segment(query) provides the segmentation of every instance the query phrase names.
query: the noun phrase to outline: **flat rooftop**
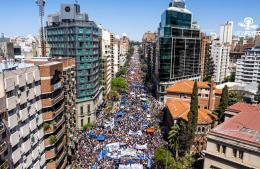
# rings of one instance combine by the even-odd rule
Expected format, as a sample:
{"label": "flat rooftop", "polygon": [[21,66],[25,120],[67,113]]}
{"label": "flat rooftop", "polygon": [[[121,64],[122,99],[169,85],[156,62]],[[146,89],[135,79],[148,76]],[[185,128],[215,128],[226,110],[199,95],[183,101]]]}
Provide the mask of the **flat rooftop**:
{"label": "flat rooftop", "polygon": [[31,67],[35,65],[34,64],[28,63],[22,63],[11,61],[4,61],[7,63],[2,62],[1,64],[0,62],[0,72],[6,71],[10,70],[8,71],[15,70],[25,68]]}

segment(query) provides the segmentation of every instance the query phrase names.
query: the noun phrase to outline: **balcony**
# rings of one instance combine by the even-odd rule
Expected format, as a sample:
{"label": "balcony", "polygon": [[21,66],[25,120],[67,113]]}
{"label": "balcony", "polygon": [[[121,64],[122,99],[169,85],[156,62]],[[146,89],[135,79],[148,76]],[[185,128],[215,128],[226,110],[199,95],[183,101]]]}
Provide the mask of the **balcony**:
{"label": "balcony", "polygon": [[66,155],[65,151],[63,151],[59,158],[56,160],[58,166],[59,163],[60,165],[60,162],[64,161],[65,155]]}
{"label": "balcony", "polygon": [[9,168],[9,164],[7,160],[6,160],[1,164],[0,165],[0,169],[8,169]]}
{"label": "balcony", "polygon": [[57,97],[53,98],[53,105],[57,103],[64,98],[64,91],[62,91]]}
{"label": "balcony", "polygon": [[7,146],[6,142],[2,142],[4,143],[0,144],[0,155],[4,153],[6,151],[7,147]]}
{"label": "balcony", "polygon": [[60,121],[53,127],[58,128],[65,122],[65,121],[64,117],[62,117]]}
{"label": "balcony", "polygon": [[5,131],[5,127],[3,122],[0,122],[0,134],[1,134]]}
{"label": "balcony", "polygon": [[55,148],[54,148],[50,150],[45,152],[45,154],[46,160],[54,158],[56,155]]}
{"label": "balcony", "polygon": [[13,96],[14,97],[7,98],[6,101],[7,105],[6,103],[6,108],[9,110],[11,110],[15,108],[16,108],[16,102],[17,104],[16,100],[17,102],[17,97]]}

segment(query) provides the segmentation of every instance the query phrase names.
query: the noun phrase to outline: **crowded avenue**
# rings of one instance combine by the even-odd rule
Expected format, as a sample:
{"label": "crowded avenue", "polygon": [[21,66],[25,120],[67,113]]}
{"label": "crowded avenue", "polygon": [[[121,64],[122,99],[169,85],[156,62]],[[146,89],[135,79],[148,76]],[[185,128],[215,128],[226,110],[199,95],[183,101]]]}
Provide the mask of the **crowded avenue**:
{"label": "crowded avenue", "polygon": [[79,133],[78,144],[78,149],[76,153],[76,159],[75,164],[76,168],[85,169],[112,169],[116,168],[123,169],[138,169],[155,168],[153,157],[155,149],[166,144],[162,137],[159,125],[160,121],[158,118],[161,112],[161,106],[157,100],[148,94],[146,90],[143,81],[143,73],[141,69],[141,65],[139,59],[139,55],[137,51],[137,47],[135,47],[134,53],[131,59],[129,68],[127,74],[127,80],[129,87],[129,91],[121,95],[120,101],[115,112],[111,112],[108,117],[101,113],[97,118],[96,126],[94,129],[84,130]]}

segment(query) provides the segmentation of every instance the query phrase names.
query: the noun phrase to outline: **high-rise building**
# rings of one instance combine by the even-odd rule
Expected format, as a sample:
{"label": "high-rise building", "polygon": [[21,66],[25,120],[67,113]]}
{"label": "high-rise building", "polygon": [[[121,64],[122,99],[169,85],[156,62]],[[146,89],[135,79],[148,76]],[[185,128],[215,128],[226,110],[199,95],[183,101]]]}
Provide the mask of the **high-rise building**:
{"label": "high-rise building", "polygon": [[126,34],[124,33],[123,33],[121,38],[119,40],[119,64],[121,69],[124,65],[126,61],[126,59],[130,46],[130,41]]}
{"label": "high-rise building", "polygon": [[111,56],[111,75],[112,77],[116,77],[116,74],[119,70],[119,48],[120,50],[119,45],[119,39],[112,33],[110,33],[110,40]]}
{"label": "high-rise building", "polygon": [[3,33],[0,38],[0,56],[4,56],[7,59],[13,59],[14,57],[14,44],[11,42],[10,38],[6,38]]}
{"label": "high-rise building", "polygon": [[231,21],[229,21],[224,24],[225,25],[220,26],[220,38],[218,39],[213,40],[211,48],[211,57],[213,58],[215,67],[214,70],[214,74],[213,81],[219,83],[224,81],[226,77],[230,75],[229,64],[229,57],[232,45],[233,29],[233,22]]}
{"label": "high-rise building", "polygon": [[247,50],[243,56],[239,59],[237,60],[236,69],[236,77],[235,81],[238,82],[255,83],[259,83],[260,81],[260,69],[259,71],[260,63],[260,50],[259,48],[255,48],[253,49]]}
{"label": "high-rise building", "polygon": [[[11,169],[16,168],[44,168],[46,161],[45,162],[44,145],[44,132],[42,126],[43,122],[42,111],[41,88],[39,68],[33,64],[21,63],[16,63],[12,60],[0,62],[0,95],[5,97],[5,108],[6,114],[2,116],[5,123],[1,122],[0,127],[0,132],[5,142],[0,142],[0,153],[4,150],[5,154],[1,158],[0,167],[6,168],[8,162],[9,164]],[[11,153],[11,160],[6,162],[9,153]]]}
{"label": "high-rise building", "polygon": [[228,44],[230,45],[232,44],[233,30],[233,21],[227,21],[225,24],[220,26],[220,43]]}
{"label": "high-rise building", "polygon": [[67,146],[68,162],[71,163],[71,161],[75,156],[75,150],[76,146],[75,143],[77,139],[77,122],[79,118],[81,117],[76,114],[76,95],[75,88],[76,84],[75,59],[73,58],[60,58],[52,60],[60,62],[63,64],[62,80],[64,84],[63,86],[65,100],[64,101],[65,109],[64,107],[64,112],[66,124],[66,130]]}
{"label": "high-rise building", "polygon": [[104,90],[103,95],[104,99],[107,99],[109,93],[111,89],[111,77],[112,79],[111,72],[112,71],[111,69],[112,65],[111,60],[111,48],[110,37],[111,33],[109,31],[102,29],[101,47],[101,51],[102,65],[102,78],[103,88]]}
{"label": "high-rise building", "polygon": [[[10,137],[10,133],[8,132],[8,128],[7,126],[8,122],[6,108],[6,102],[5,95],[3,90],[0,90],[0,168],[2,169],[6,169],[11,168],[11,152]],[[0,84],[3,85],[3,80]]]}
{"label": "high-rise building", "polygon": [[47,35],[47,40],[50,45],[51,49],[50,53],[51,57],[72,57],[75,59],[76,67],[76,108],[77,112],[81,117],[78,121],[77,127],[81,129],[85,124],[95,122],[96,118],[96,111],[98,107],[102,102],[102,93],[100,79],[100,57],[99,48],[100,32],[98,27],[94,22],[89,20],[87,13],[80,13],[80,4],[62,4],[59,13],[48,16]]}
{"label": "high-rise building", "polygon": [[49,58],[45,57],[37,57],[27,61],[38,66],[40,71],[41,82],[41,87],[42,111],[41,111],[43,119],[44,141],[45,151],[46,165],[47,169],[51,169],[58,168],[64,169],[67,163],[66,140],[65,125],[64,102],[64,94],[63,85],[64,83],[62,79],[63,66],[61,62],[53,61]]}
{"label": "high-rise building", "polygon": [[172,0],[169,6],[162,15],[162,19],[160,25],[158,34],[159,42],[159,54],[157,59],[159,63],[157,73],[158,71],[157,84],[157,95],[162,102],[163,96],[168,85],[169,85],[175,81],[186,79],[198,80],[200,77],[200,46],[201,44],[200,31],[197,26],[192,24],[192,12],[187,9],[183,0]]}

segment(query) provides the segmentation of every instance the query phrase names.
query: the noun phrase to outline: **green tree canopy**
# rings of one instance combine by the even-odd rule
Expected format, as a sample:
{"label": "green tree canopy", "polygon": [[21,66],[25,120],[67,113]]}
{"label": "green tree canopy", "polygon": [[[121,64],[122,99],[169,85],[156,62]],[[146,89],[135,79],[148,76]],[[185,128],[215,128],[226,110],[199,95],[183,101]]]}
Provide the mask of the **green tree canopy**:
{"label": "green tree canopy", "polygon": [[111,82],[111,86],[112,90],[116,91],[120,93],[125,92],[128,90],[128,86],[125,78],[121,77],[116,77],[118,78],[113,78]]}
{"label": "green tree canopy", "polygon": [[181,142],[180,141],[181,130],[179,125],[177,124],[176,124],[172,126],[170,132],[168,134],[168,140],[169,146],[171,150],[171,151],[175,153],[175,158],[178,159],[179,157],[179,151]]}
{"label": "green tree canopy", "polygon": [[224,113],[228,106],[229,95],[228,88],[229,87],[225,86],[222,91],[222,93],[219,107],[217,111],[219,120],[219,122],[223,122],[224,120]]}
{"label": "green tree canopy", "polygon": [[166,169],[172,169],[177,165],[175,165],[176,163],[173,157],[171,152],[168,150],[166,150],[162,148],[157,148],[154,153],[154,158],[155,160],[158,164]]}

